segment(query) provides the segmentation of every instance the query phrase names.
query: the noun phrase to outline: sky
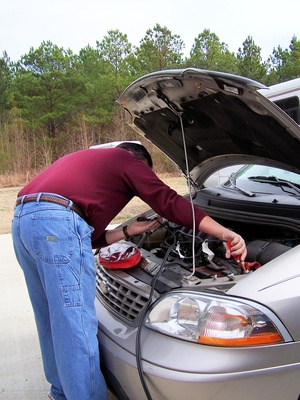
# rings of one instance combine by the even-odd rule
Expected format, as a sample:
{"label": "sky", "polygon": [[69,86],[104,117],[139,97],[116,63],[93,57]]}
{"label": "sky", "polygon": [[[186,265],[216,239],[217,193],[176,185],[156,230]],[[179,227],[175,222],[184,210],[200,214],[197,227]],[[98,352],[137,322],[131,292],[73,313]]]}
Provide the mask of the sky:
{"label": "sky", "polygon": [[273,51],[279,45],[284,49],[288,48],[294,35],[300,41],[300,0],[190,0],[186,1],[170,0],[96,0],[0,0],[0,58],[5,50],[11,61],[17,61],[32,48],[37,49],[43,41],[50,41],[54,44],[65,49],[71,49],[75,54],[88,45],[96,49],[96,41],[102,41],[107,34],[109,30],[118,30],[122,33],[127,35],[128,41],[135,46],[139,46],[140,40],[144,38],[148,29],[153,29],[157,23],[169,29],[173,35],[178,35],[185,44],[184,54],[188,56],[195,39],[204,29],[208,29],[219,37],[220,42],[227,44],[230,51],[236,53],[248,36],[252,37],[255,44],[261,48],[262,61],[266,61]]}

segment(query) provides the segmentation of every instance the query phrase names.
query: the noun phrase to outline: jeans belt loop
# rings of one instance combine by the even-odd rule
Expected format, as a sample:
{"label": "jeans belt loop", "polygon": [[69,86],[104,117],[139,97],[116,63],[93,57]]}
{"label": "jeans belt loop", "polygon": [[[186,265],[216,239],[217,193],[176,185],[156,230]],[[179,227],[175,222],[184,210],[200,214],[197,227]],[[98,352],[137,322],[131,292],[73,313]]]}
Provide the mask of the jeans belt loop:
{"label": "jeans belt loop", "polygon": [[[25,198],[25,196],[22,196],[20,199],[20,209],[18,215],[19,218],[22,212],[23,204],[24,204],[23,202]],[[17,206],[17,204],[15,204],[14,208],[18,207]]]}
{"label": "jeans belt loop", "polygon": [[40,201],[40,199],[43,194],[44,193],[38,193],[37,197],[36,198],[36,203],[37,205]]}
{"label": "jeans belt loop", "polygon": [[65,207],[69,210],[71,210],[71,208],[73,205],[73,201],[71,200],[69,200],[69,203],[67,207]]}

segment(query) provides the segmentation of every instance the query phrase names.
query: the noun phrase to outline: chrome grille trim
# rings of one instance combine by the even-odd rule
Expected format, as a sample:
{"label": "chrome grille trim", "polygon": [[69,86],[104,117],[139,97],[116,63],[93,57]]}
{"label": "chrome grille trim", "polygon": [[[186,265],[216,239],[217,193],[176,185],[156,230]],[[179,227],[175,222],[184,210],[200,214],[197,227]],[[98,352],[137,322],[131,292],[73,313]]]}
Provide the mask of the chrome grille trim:
{"label": "chrome grille trim", "polygon": [[150,287],[143,283],[139,282],[134,278],[123,271],[118,270],[117,274],[112,270],[107,270],[98,262],[97,257],[95,257],[96,271],[96,297],[103,302],[118,314],[129,321],[134,321],[148,301],[150,292]]}

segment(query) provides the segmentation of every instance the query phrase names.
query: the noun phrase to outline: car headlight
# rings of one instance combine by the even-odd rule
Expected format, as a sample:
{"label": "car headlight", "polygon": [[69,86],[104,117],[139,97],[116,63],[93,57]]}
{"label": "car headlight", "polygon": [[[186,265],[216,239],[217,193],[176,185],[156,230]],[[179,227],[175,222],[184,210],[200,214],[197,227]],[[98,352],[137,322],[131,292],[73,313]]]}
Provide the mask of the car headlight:
{"label": "car headlight", "polygon": [[145,325],[149,328],[174,337],[203,344],[219,346],[239,346],[260,345],[284,342],[291,340],[290,336],[280,321],[271,311],[264,307],[249,301],[230,298],[208,294],[174,292],[159,299],[154,304],[148,314]]}

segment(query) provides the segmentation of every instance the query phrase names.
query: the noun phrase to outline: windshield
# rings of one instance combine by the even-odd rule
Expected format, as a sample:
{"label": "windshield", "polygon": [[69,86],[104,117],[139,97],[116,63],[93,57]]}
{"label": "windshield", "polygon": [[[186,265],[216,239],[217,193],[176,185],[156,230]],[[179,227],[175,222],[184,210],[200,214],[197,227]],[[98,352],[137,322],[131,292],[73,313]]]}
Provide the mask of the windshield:
{"label": "windshield", "polygon": [[238,171],[235,176],[235,180],[242,179],[249,179],[257,177],[257,178],[270,177],[275,177],[280,180],[283,180],[291,182],[295,184],[300,185],[300,175],[295,173],[277,168],[259,165],[246,165]]}

